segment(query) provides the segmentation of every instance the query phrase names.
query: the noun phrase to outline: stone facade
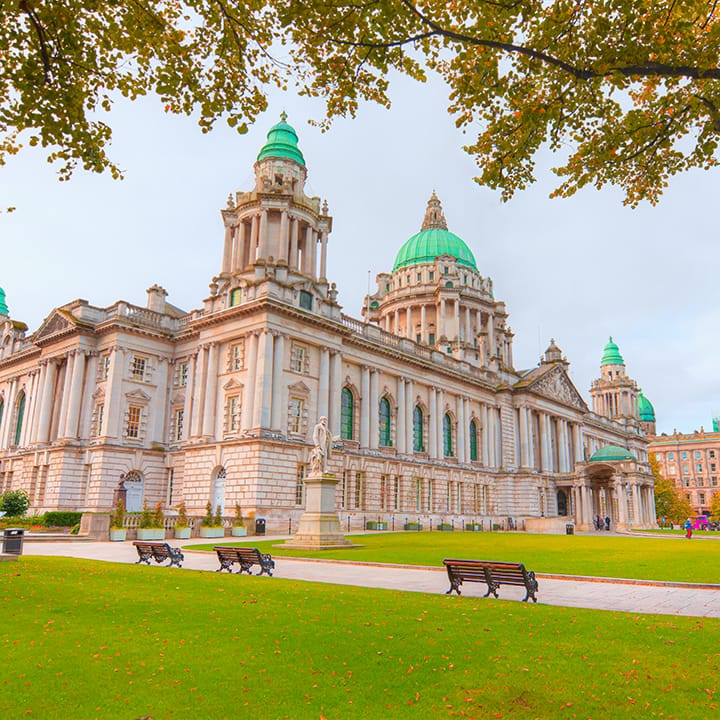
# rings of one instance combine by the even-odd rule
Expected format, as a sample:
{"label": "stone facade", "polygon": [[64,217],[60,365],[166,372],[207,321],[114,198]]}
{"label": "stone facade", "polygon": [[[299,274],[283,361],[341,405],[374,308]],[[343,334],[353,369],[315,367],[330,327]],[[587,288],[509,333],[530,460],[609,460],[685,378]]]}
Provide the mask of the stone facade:
{"label": "stone facade", "polygon": [[[449,232],[439,200],[432,194],[422,232],[453,243],[418,251],[422,236],[404,249],[399,267],[378,276],[378,290],[364,300],[363,321],[344,314],[325,272],[332,223],[327,204],[304,194],[306,170],[294,130],[284,120],[272,129],[255,165],[255,188],[231,196],[222,214],[226,233],[218,253],[220,269],[201,308],[186,313],[168,303],[165,289],[150,287],[145,308],[123,301],[102,309],[79,299],[55,309],[35,332],[0,312],[0,489],[25,487],[35,509],[109,510],[119,481],[126,485],[129,511],[162,501],[169,509],[184,501],[190,514],[203,515],[207,502],[267,519],[268,532],[287,532],[302,515],[313,424],[324,415],[337,442],[328,468],[338,478],[337,503],[344,529],[361,527],[365,520],[382,520],[399,530],[407,520],[455,523],[513,521],[541,530],[559,529],[570,521],[589,528],[596,513],[609,514],[618,525],[650,525],[654,517],[653,487],[631,379],[621,383],[630,400],[620,415],[596,404],[591,412],[567,374],[568,363],[553,340],[537,368],[515,370],[505,304],[495,299],[492,280],[479,274],[468,246]],[[593,462],[592,455],[609,444],[627,448],[633,460]]]}

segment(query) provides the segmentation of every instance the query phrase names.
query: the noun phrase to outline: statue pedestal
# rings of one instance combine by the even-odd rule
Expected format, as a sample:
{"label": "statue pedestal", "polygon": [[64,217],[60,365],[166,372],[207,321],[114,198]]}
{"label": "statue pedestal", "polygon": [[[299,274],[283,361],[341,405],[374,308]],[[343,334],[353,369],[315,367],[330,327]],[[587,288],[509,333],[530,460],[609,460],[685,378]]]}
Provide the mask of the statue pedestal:
{"label": "statue pedestal", "polygon": [[352,547],[352,543],[346,539],[340,528],[339,517],[335,507],[335,488],[338,481],[333,473],[315,473],[305,478],[306,498],[305,511],[300,519],[298,529],[293,538],[284,544],[284,547],[315,550],[331,549],[342,547]]}

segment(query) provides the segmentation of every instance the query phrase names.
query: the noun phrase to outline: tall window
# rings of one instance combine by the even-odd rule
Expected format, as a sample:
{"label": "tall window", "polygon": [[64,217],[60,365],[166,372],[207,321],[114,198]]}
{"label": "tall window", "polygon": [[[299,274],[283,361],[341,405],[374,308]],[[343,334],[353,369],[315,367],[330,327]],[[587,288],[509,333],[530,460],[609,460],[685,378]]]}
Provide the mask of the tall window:
{"label": "tall window", "polygon": [[379,408],[379,445],[382,447],[387,447],[391,445],[391,421],[390,404],[387,398],[383,397],[380,401]]}
{"label": "tall window", "polygon": [[427,498],[426,507],[428,512],[433,512],[433,480],[428,478],[426,487],[427,493]]}
{"label": "tall window", "polygon": [[189,366],[188,362],[180,363],[178,370],[178,385],[182,387],[186,387],[188,382],[188,378]]}
{"label": "tall window", "polygon": [[234,288],[230,293],[230,306],[232,307],[238,305],[242,302],[242,288]]}
{"label": "tall window", "polygon": [[301,432],[302,428],[302,423],[303,409],[304,405],[303,400],[296,398],[291,398],[289,406],[288,427],[288,432],[297,434]]}
{"label": "tall window", "polygon": [[423,430],[424,421],[422,408],[416,405],[413,414],[413,450],[416,452],[425,452]]}
{"label": "tall window", "polygon": [[469,426],[470,461],[478,461],[477,442],[477,426],[475,421],[471,419]]}
{"label": "tall window", "polygon": [[130,405],[128,408],[126,431],[126,437],[134,439],[139,438],[140,434],[141,406]]}
{"label": "tall window", "polygon": [[244,365],[244,342],[240,342],[232,345],[230,348],[229,359],[229,371],[237,371],[243,369]]}
{"label": "tall window", "polygon": [[19,445],[21,436],[24,415],[25,403],[25,393],[23,392],[20,397],[17,407],[17,417],[14,440],[14,445]]}
{"label": "tall window", "polygon": [[342,389],[341,400],[341,440],[353,440],[354,409],[354,397],[352,391],[346,387]]}
{"label": "tall window", "polygon": [[130,372],[131,379],[138,381],[143,381],[145,378],[147,359],[140,356],[134,355],[132,361]]}
{"label": "tall window", "polygon": [[299,296],[299,307],[308,310],[312,311],[312,295],[308,292],[304,290],[301,290]]}
{"label": "tall window", "polygon": [[295,500],[295,505],[302,506],[304,503],[304,494],[305,486],[304,482],[305,474],[305,465],[299,463],[297,467],[296,477]]}
{"label": "tall window", "polygon": [[307,369],[306,364],[306,349],[303,345],[293,344],[291,349],[290,364],[290,369],[295,372],[302,373],[306,373]]}
{"label": "tall window", "polygon": [[356,472],[355,475],[354,502],[355,509],[364,509],[364,476],[362,472]]}
{"label": "tall window", "polygon": [[393,483],[393,510],[400,510],[400,480],[399,476],[395,476]]}
{"label": "tall window", "polygon": [[443,441],[444,457],[451,457],[455,454],[453,453],[452,434],[452,421],[448,413],[443,416]]}
{"label": "tall window", "polygon": [[173,441],[180,441],[182,437],[184,421],[184,409],[179,409],[175,411],[173,419],[172,438]]}
{"label": "tall window", "polygon": [[226,426],[228,432],[237,432],[240,428],[240,417],[241,409],[240,398],[237,394],[228,398],[227,403],[227,422]]}
{"label": "tall window", "polygon": [[98,436],[102,435],[103,422],[104,416],[104,403],[97,403],[95,410],[95,424],[94,426],[95,430],[94,435]]}

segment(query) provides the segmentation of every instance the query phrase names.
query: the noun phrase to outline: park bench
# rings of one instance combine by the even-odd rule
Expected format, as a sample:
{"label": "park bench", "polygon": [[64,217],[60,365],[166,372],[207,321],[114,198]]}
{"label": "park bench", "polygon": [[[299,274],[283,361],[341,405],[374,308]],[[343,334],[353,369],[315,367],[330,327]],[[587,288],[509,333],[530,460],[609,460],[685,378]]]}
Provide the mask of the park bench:
{"label": "park bench", "polygon": [[498,595],[497,590],[502,585],[513,585],[525,587],[526,595],[522,602],[532,598],[533,602],[537,602],[535,595],[538,590],[538,583],[535,577],[535,573],[526,569],[522,563],[491,561],[446,559],[442,562],[446,567],[451,586],[445,594],[450,594],[454,590],[460,595],[460,586],[465,582],[475,582],[486,583],[489,591],[482,597],[487,597],[492,593],[497,599]]}
{"label": "park bench", "polygon": [[170,560],[169,568],[174,565],[180,568],[184,559],[184,555],[179,548],[172,548],[166,543],[143,541],[134,541],[133,544],[136,548],[139,558],[136,564],[143,562],[149,565],[152,558],[158,563],[162,563],[166,560]]}
{"label": "park bench", "polygon": [[275,563],[270,554],[261,553],[257,548],[215,546],[214,549],[217,554],[220,564],[220,568],[215,572],[220,572],[225,569],[232,573],[231,566],[236,563],[240,564],[239,574],[245,571],[249,574],[253,574],[250,570],[251,566],[258,565],[261,569],[259,575],[266,573],[271,576]]}

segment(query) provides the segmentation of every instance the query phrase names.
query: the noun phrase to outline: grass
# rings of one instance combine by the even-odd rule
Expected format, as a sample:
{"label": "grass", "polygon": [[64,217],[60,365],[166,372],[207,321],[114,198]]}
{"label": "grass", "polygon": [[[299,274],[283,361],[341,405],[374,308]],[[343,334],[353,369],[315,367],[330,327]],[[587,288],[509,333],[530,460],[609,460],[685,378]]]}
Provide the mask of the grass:
{"label": "grass", "polygon": [[[251,545],[276,556],[295,556],[415,565],[439,566],[446,557],[519,561],[537,573],[549,573],[688,582],[720,583],[720,542],[688,540],[681,538],[657,538],[607,535],[544,535],[525,533],[409,532],[403,533],[382,533],[349,537],[363,547],[315,552],[285,549],[281,543],[261,540],[253,537],[226,543],[230,545]],[[212,546],[196,545],[191,547],[212,551]]]}
{"label": "grass", "polygon": [[244,717],[302,720],[352,720],[356,718],[513,718],[683,718],[708,715],[717,708],[720,655],[714,640],[720,621],[694,618],[636,615],[473,598],[354,588],[284,580],[71,559],[24,556],[16,563],[0,563],[2,678],[0,682],[0,716],[5,720],[17,718],[67,719],[198,718],[204,720]]}

